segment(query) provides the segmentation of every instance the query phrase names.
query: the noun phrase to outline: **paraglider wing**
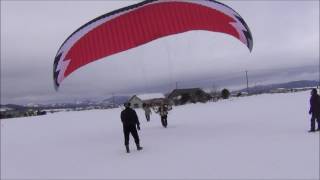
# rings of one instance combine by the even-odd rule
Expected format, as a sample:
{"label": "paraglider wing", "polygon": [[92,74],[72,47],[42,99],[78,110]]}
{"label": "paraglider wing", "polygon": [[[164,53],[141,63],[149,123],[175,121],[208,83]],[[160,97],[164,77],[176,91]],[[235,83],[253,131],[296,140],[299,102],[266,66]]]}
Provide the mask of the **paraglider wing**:
{"label": "paraglider wing", "polygon": [[63,79],[79,68],[89,63],[100,59],[141,45],[162,37],[194,30],[203,30],[228,34],[236,38],[246,45],[251,52],[253,46],[252,35],[247,25],[238,13],[229,7],[219,2],[212,0],[147,0],[103,15],[87,23],[78,29],[67,38],[58,51],[55,58],[53,72],[55,89],[58,88]]}

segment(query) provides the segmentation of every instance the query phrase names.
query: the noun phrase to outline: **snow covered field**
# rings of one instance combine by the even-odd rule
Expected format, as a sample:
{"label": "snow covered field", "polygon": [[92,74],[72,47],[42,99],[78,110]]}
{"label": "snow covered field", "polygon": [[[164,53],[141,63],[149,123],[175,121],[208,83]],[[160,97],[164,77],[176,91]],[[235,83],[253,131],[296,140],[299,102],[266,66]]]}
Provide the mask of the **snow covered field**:
{"label": "snow covered field", "polygon": [[168,120],[169,125],[167,129],[162,128],[159,116],[152,113],[151,122],[146,122],[143,112],[138,110],[142,130],[140,132],[141,144],[144,148],[143,151],[136,151],[131,137],[130,145],[132,150],[131,154],[126,154],[123,142],[122,126],[119,117],[121,109],[105,110],[96,110],[77,112],[62,112],[43,116],[1,120],[1,179],[14,178],[49,179],[47,178],[99,179],[118,178],[133,179],[197,178],[223,179],[231,178],[236,179],[263,178],[286,179],[319,179],[319,132],[308,134],[310,117],[307,113],[309,106],[309,92],[299,92],[301,93],[285,94],[261,95],[220,101],[215,103],[195,104],[177,107],[170,112]]}

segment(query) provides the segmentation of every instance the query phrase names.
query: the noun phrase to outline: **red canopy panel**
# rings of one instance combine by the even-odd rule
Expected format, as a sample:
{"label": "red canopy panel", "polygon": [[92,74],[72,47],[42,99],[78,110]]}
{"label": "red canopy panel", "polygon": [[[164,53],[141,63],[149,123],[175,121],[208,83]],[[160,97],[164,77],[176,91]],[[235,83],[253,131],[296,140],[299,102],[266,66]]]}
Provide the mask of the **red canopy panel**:
{"label": "red canopy panel", "polygon": [[56,89],[59,86],[63,79],[79,68],[89,63],[100,59],[144,44],[162,37],[194,30],[202,30],[225,33],[237,38],[251,50],[253,45],[251,33],[248,27],[242,18],[233,10],[227,6],[215,1],[207,0],[148,0],[101,16],[91,21],[80,28],[71,35],[63,44],[60,48],[56,56],[54,64],[54,80]]}

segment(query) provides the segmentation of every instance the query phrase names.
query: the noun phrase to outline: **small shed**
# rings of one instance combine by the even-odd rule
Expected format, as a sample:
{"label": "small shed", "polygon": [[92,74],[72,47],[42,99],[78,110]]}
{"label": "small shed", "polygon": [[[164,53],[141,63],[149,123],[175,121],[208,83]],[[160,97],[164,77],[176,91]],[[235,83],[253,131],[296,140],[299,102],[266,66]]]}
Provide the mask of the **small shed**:
{"label": "small shed", "polygon": [[142,101],[137,95],[135,95],[131,97],[128,101],[131,105],[132,108],[137,108],[142,107],[143,102]]}

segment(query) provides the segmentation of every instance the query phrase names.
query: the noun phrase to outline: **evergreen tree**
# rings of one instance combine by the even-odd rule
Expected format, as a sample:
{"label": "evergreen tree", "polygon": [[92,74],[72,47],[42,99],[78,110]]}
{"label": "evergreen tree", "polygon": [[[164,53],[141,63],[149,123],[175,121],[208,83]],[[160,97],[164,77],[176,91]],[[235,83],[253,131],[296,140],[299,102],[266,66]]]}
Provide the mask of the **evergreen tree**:
{"label": "evergreen tree", "polygon": [[228,99],[230,95],[230,93],[228,89],[223,89],[221,93],[221,97],[224,99]]}

